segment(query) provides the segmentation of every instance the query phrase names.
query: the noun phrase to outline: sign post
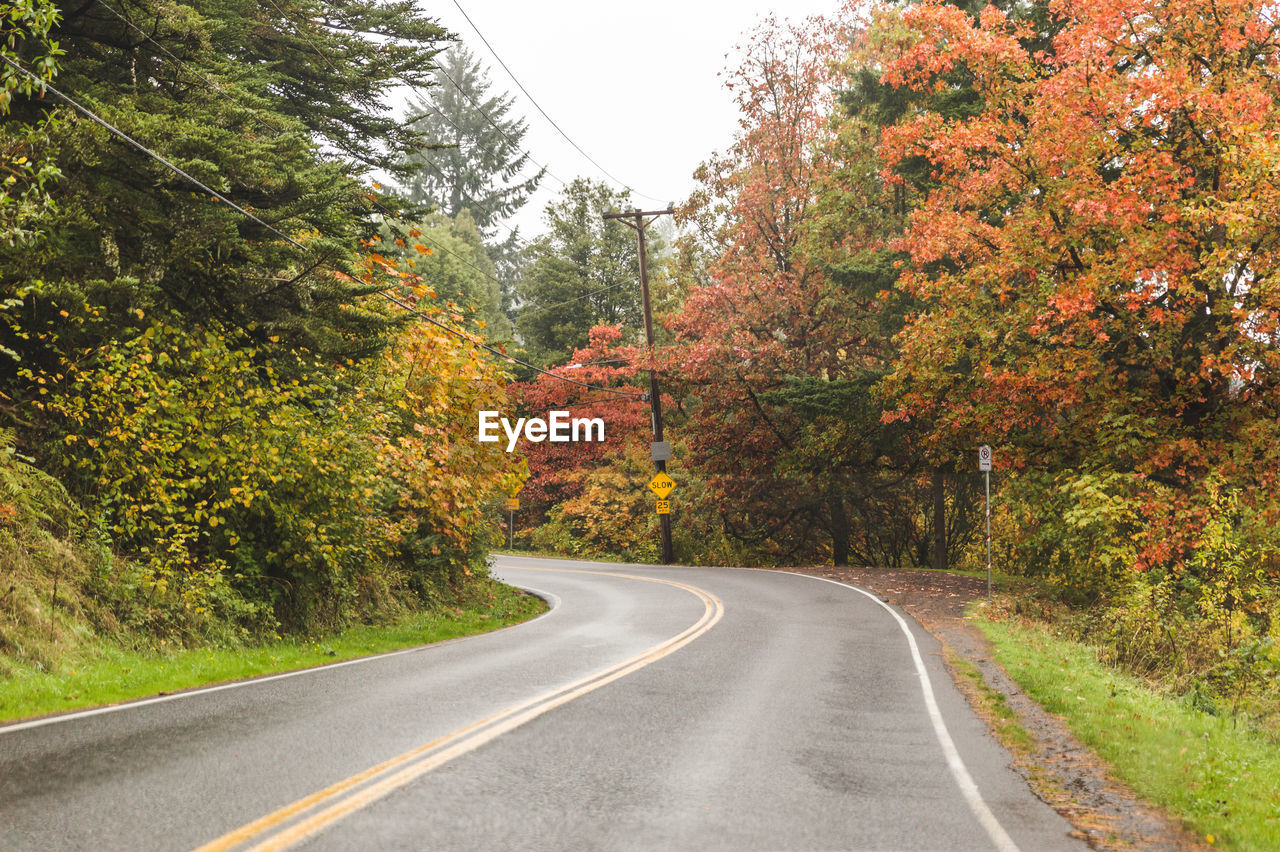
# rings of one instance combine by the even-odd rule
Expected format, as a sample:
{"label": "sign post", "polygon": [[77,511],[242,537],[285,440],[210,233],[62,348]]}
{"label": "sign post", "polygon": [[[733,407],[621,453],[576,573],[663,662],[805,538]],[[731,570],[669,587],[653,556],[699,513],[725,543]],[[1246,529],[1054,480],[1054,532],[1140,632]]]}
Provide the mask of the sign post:
{"label": "sign post", "polygon": [[984,473],[985,485],[986,545],[987,579],[988,604],[991,602],[991,514],[990,491],[990,472],[992,468],[992,451],[990,446],[984,445],[979,448],[978,458],[979,462],[979,470]]}
{"label": "sign post", "polygon": [[509,497],[506,502],[506,507],[509,513],[508,538],[508,549],[512,551],[513,545],[514,512],[519,508],[519,497]]}

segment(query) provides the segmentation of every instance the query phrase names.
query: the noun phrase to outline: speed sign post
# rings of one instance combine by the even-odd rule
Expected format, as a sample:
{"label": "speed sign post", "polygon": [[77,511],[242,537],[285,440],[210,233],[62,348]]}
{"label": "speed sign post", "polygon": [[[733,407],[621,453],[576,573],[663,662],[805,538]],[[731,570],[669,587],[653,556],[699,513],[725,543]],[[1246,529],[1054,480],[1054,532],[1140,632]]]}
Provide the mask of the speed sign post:
{"label": "speed sign post", "polygon": [[990,491],[990,473],[992,469],[992,451],[990,446],[984,445],[979,448],[978,456],[979,470],[984,473],[985,485],[986,543],[987,578],[988,603],[991,603],[991,514]]}

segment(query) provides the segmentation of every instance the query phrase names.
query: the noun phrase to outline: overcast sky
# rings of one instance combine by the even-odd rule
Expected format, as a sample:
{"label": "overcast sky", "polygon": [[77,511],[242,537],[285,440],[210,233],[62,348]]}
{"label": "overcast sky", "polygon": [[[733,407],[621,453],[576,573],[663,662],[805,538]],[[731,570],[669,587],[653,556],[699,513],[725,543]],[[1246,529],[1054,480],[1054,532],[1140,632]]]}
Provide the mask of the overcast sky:
{"label": "overcast sky", "polygon": [[[830,14],[839,0],[646,0],[632,3],[603,0],[457,0],[490,45],[554,121],[603,168],[636,191],[636,202],[646,209],[681,201],[693,189],[692,171],[714,151],[728,147],[736,127],[737,113],[720,77],[728,53],[757,22],[770,13],[797,20],[811,14]],[[427,12],[455,34],[488,66],[496,91],[507,90],[516,97],[515,112],[526,115],[529,127],[524,143],[533,157],[566,182],[580,176],[608,179],[572,148],[521,94],[451,0],[423,0]],[[538,194],[514,220],[525,237],[541,232],[541,210],[563,187],[549,175]]]}

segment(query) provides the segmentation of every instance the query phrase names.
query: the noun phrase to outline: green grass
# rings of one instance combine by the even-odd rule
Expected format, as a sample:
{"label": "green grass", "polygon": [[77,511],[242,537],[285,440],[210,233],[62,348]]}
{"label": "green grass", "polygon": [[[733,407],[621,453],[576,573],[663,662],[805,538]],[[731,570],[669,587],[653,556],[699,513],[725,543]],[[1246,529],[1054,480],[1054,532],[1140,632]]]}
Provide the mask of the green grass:
{"label": "green grass", "polygon": [[1059,638],[1040,626],[980,619],[976,622],[994,643],[999,661],[1019,685],[1046,709],[1065,718],[1073,732],[1113,766],[1114,774],[1144,797],[1183,819],[1190,828],[1222,848],[1263,851],[1280,849],[1280,749],[1244,725],[1193,709],[1186,700],[1160,695],[1135,678],[1100,664],[1090,647]]}
{"label": "green grass", "polygon": [[162,642],[142,652],[108,645],[78,654],[78,658],[60,660],[56,672],[46,672],[37,667],[6,661],[12,675],[0,679],[0,720],[6,721],[72,709],[104,705],[183,689],[300,669],[489,631],[529,619],[546,610],[542,601],[494,582],[494,599],[486,608],[413,614],[387,626],[358,626],[330,636],[279,638],[263,645],[221,649],[172,649]]}
{"label": "green grass", "polygon": [[977,667],[948,649],[944,649],[946,662],[951,666],[957,676],[965,682],[980,713],[985,716],[995,731],[998,738],[1007,748],[1025,754],[1031,750],[1033,743],[1031,736],[1019,723],[1017,714],[1008,704],[1004,694],[988,686]]}

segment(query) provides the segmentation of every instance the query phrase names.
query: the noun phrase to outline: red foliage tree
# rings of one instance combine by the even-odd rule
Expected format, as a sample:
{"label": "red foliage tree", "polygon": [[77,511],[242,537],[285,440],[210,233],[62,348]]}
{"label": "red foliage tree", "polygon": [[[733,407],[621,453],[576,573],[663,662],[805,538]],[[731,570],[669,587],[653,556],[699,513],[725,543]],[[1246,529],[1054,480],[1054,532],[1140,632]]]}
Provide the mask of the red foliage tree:
{"label": "red foliage tree", "polygon": [[649,403],[638,398],[642,391],[633,380],[646,354],[641,347],[620,344],[622,334],[619,326],[599,326],[590,330],[588,347],[575,351],[569,362],[550,371],[571,382],[540,374],[535,381],[512,385],[510,389],[521,416],[546,417],[551,410],[570,410],[573,417],[602,419],[606,425],[604,442],[537,443],[521,442],[521,451],[529,462],[529,478],[522,493],[533,516],[540,517],[552,505],[578,495],[582,488],[581,472],[602,465],[610,457],[621,456],[629,444],[650,439]]}

